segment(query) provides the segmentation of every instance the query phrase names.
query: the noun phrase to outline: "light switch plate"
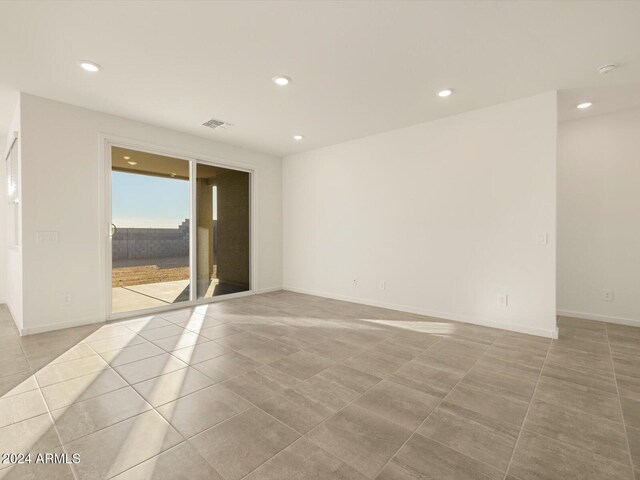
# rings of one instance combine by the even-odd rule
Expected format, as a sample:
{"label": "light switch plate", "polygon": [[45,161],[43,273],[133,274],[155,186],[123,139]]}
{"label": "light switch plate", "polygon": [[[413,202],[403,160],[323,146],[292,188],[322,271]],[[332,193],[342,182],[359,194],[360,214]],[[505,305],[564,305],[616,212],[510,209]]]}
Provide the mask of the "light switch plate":
{"label": "light switch plate", "polygon": [[38,231],[37,234],[37,243],[44,245],[51,245],[59,243],[59,235],[57,231]]}
{"label": "light switch plate", "polygon": [[548,243],[548,236],[547,232],[538,232],[536,235],[536,244],[539,245],[547,245]]}
{"label": "light switch plate", "polygon": [[498,297],[498,304],[503,307],[507,307],[508,305],[508,295],[506,294],[500,294]]}

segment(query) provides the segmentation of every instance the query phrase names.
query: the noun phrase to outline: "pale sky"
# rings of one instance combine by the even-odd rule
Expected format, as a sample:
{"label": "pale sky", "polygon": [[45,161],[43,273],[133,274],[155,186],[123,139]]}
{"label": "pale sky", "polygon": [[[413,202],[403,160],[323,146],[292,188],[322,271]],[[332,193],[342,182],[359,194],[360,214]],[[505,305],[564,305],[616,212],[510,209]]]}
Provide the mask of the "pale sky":
{"label": "pale sky", "polygon": [[[112,213],[113,223],[119,228],[177,228],[183,221],[189,217],[189,185],[186,180],[158,177],[120,172],[112,172]],[[214,220],[217,212],[216,197],[214,194],[213,201]]]}

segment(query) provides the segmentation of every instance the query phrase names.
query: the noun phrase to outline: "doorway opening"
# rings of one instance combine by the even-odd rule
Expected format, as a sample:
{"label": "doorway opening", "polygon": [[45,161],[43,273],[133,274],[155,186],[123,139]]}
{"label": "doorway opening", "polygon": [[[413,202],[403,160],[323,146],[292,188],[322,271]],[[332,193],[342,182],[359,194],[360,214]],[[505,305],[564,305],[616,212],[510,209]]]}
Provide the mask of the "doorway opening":
{"label": "doorway opening", "polygon": [[196,215],[197,247],[196,251],[197,263],[197,298],[204,298],[240,292],[249,290],[250,265],[249,256],[250,207],[249,202],[249,173],[215,166],[198,163],[196,167]]}
{"label": "doorway opening", "polygon": [[111,265],[111,296],[110,315],[118,315],[165,307],[250,290],[250,173],[185,159],[177,158],[116,146],[111,146],[111,233],[110,237]]}

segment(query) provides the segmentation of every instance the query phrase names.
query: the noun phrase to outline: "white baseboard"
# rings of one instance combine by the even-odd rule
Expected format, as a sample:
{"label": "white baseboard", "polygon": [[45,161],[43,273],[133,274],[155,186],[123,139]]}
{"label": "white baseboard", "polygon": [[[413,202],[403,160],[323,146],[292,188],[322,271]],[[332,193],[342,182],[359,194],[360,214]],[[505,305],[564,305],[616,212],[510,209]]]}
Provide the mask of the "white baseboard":
{"label": "white baseboard", "polygon": [[67,322],[48,324],[35,327],[28,328],[24,328],[20,330],[20,335],[23,336],[70,328],[92,324],[96,324],[105,323],[105,318],[98,319],[94,318],[88,319],[83,319]]}
{"label": "white baseboard", "polygon": [[558,328],[551,330],[540,329],[485,319],[447,312],[435,311],[383,302],[374,301],[365,299],[329,293],[297,288],[284,285],[283,290],[349,302],[377,307],[390,309],[403,312],[410,313],[460,322],[501,329],[526,334],[556,339],[558,338]]}
{"label": "white baseboard", "polygon": [[[282,290],[372,306],[448,320],[479,325],[549,338],[558,338],[558,329],[549,330],[534,328],[469,316],[447,312],[443,312],[405,306],[391,303],[374,301],[365,299],[287,286],[278,286],[257,290],[252,293],[259,294],[268,293]],[[19,330],[21,336],[98,323],[104,323],[105,319],[90,318],[61,323],[49,324]],[[564,311],[558,310],[557,315],[566,316],[634,326],[640,326],[640,320],[636,320],[618,317],[610,317],[580,312]],[[10,311],[11,307],[7,304]]]}
{"label": "white baseboard", "polygon": [[193,305],[184,306],[186,305],[175,304],[167,307],[131,312],[127,312],[119,315],[115,315],[109,319],[103,318],[96,319],[96,318],[76,320],[70,322],[56,323],[43,325],[36,327],[19,329],[20,335],[22,336],[41,333],[92,324],[104,323],[107,321],[120,320],[157,313],[161,311],[169,311],[196,307],[202,305],[259,294],[273,292],[282,290],[281,286],[277,287],[272,287],[259,290],[235,293],[216,298],[201,299],[202,301]]}
{"label": "white baseboard", "polygon": [[255,291],[256,294],[261,294],[274,292],[283,290],[283,288],[282,286],[278,286],[276,287],[272,287],[261,289]]}
{"label": "white baseboard", "polygon": [[558,310],[556,315],[597,321],[631,326],[640,327],[640,320],[622,317],[611,316],[582,312],[563,310]]}

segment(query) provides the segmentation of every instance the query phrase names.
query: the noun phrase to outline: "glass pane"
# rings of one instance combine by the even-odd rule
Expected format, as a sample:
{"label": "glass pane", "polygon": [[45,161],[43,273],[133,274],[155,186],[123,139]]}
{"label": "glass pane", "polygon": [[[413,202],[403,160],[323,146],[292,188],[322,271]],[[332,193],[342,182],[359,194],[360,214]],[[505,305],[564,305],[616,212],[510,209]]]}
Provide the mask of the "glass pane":
{"label": "glass pane", "polygon": [[189,241],[189,161],[121,148],[112,147],[112,312],[117,313],[164,306],[178,302],[188,301],[190,296]]}
{"label": "glass pane", "polygon": [[250,288],[249,260],[250,256],[250,227],[249,214],[250,202],[249,173],[203,164],[196,164],[196,199],[197,287],[197,297],[201,298],[246,291]]}

